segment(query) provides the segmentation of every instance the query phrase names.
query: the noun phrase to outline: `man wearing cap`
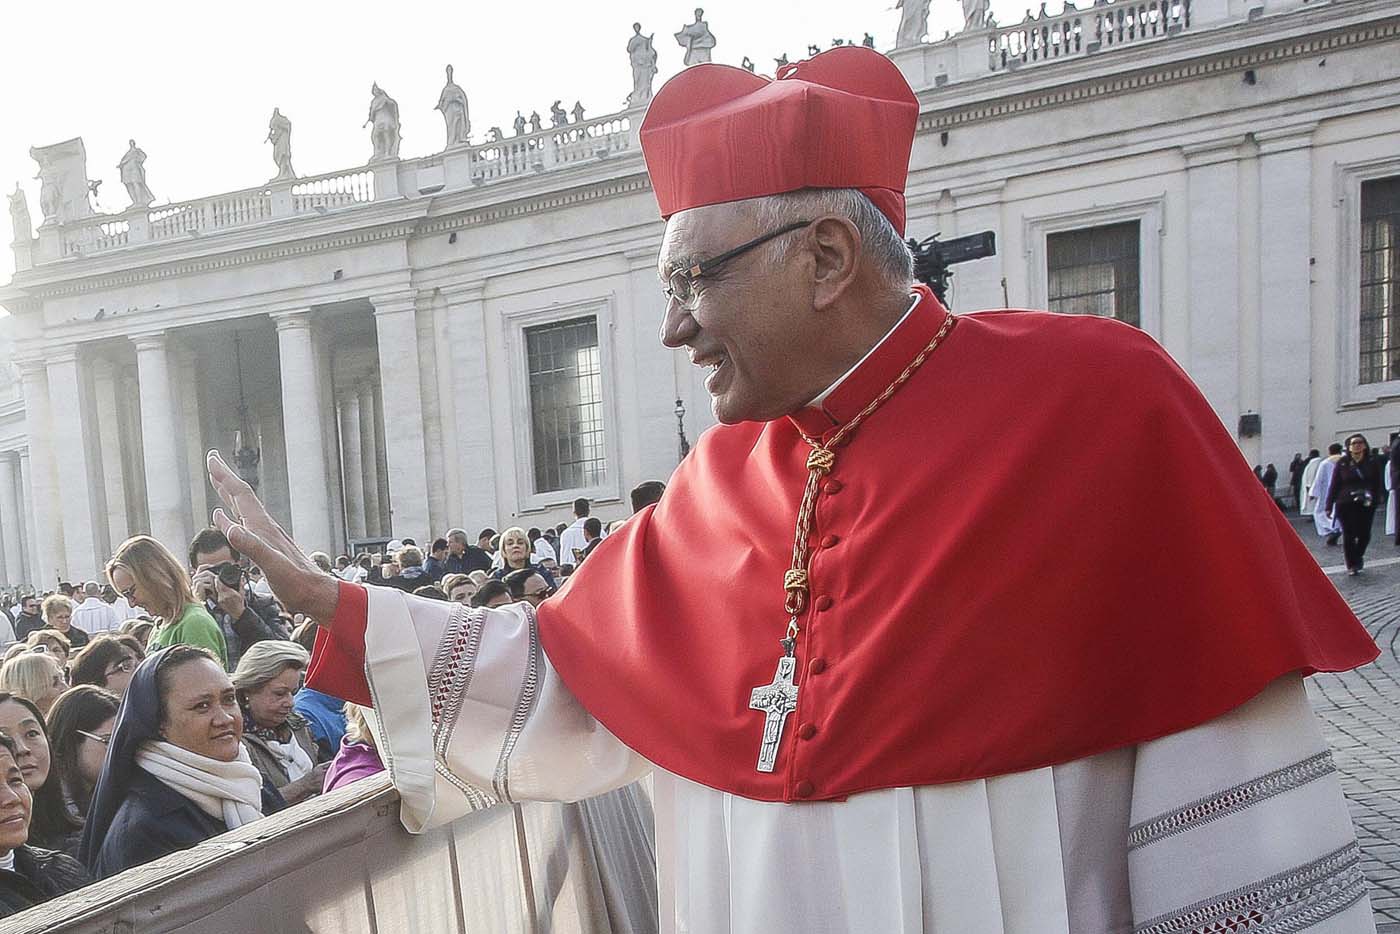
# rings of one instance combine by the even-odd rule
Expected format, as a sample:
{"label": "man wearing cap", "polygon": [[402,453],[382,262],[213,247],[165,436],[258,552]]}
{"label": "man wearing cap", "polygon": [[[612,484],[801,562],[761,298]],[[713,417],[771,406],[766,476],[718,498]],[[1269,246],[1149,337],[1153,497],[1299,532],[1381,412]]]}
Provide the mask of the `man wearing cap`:
{"label": "man wearing cap", "polygon": [[[661,339],[711,370],[707,382],[718,421],[676,471],[661,502],[634,515],[537,613],[524,605],[475,612],[319,577],[236,474],[211,453],[210,476],[229,510],[215,519],[266,571],[283,600],[324,622],[308,683],[375,708],[396,749],[391,769],[406,826],[415,832],[500,801],[586,798],[653,772],[663,928],[696,931],[1194,931],[1244,928],[1370,930],[1371,916],[1345,800],[1299,676],[1365,664],[1377,649],[1250,473],[1208,404],[1162,350],[1135,328],[1101,319],[1019,311],[953,316],[912,279],[904,235],[904,186],[919,104],[894,65],[869,49],[841,47],[780,70],[776,81],[717,64],[688,68],[655,95],[640,134],[666,228],[657,269],[668,299]],[[1049,443],[1068,453],[1059,474],[978,453],[1011,414],[1026,458]],[[919,565],[871,559],[908,545],[925,556]]]}

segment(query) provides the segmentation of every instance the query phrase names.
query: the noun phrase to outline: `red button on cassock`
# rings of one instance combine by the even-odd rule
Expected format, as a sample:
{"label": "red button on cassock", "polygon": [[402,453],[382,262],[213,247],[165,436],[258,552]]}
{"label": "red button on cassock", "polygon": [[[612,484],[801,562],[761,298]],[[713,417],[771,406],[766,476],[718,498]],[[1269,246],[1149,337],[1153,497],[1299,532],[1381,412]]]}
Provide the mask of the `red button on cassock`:
{"label": "red button on cassock", "polygon": [[795,793],[798,797],[805,798],[809,797],[814,793],[815,789],[813,785],[810,781],[804,780],[798,783],[794,789]]}
{"label": "red button on cassock", "polygon": [[809,723],[802,724],[798,731],[799,737],[803,740],[810,740],[816,735],[817,729],[813,724]]}
{"label": "red button on cassock", "polygon": [[821,595],[815,599],[815,608],[819,611],[825,611],[830,609],[833,604],[832,598],[828,595]]}
{"label": "red button on cassock", "polygon": [[830,494],[835,494],[840,492],[845,485],[838,480],[828,479],[823,488],[823,492]]}
{"label": "red button on cassock", "polygon": [[820,545],[824,548],[830,548],[835,546],[840,540],[838,536],[834,535],[827,535],[822,540]]}
{"label": "red button on cassock", "polygon": [[822,673],[826,670],[827,666],[825,659],[819,657],[812,660],[809,664],[809,674],[818,675]]}

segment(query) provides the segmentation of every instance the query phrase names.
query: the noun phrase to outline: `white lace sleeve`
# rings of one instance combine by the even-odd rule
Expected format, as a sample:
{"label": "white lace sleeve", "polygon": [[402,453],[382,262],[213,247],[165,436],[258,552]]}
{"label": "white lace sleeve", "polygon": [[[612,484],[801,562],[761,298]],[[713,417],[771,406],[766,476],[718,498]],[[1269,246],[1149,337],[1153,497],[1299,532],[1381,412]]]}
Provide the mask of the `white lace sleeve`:
{"label": "white lace sleeve", "polygon": [[1138,746],[1134,778],[1128,860],[1136,934],[1179,934],[1239,930],[1284,931],[1373,932],[1374,926],[1357,844],[1338,776],[1299,676],[1281,678],[1247,704],[1205,725]]}
{"label": "white lace sleeve", "polygon": [[634,782],[652,767],[626,747],[581,707],[548,663],[540,645],[534,612],[526,603],[495,609],[471,609],[458,604],[412,597],[388,588],[369,587],[366,635],[366,676],[374,702],[373,730],[379,751],[401,796],[404,824],[415,833],[445,823],[470,811],[509,801],[540,800],[574,801]]}

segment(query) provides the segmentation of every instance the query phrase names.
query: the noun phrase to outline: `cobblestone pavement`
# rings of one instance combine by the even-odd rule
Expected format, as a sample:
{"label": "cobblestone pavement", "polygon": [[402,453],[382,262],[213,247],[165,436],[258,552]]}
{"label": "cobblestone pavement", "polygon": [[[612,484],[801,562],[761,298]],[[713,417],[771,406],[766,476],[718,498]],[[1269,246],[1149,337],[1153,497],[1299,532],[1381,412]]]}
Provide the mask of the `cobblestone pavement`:
{"label": "cobblestone pavement", "polygon": [[1400,548],[1384,535],[1381,515],[1367,555],[1367,570],[1355,578],[1344,575],[1340,547],[1328,548],[1315,534],[1311,523],[1294,522],[1302,537],[1382,649],[1378,661],[1359,670],[1337,674],[1320,674],[1308,680],[1308,692],[1324,725],[1349,803],[1363,853],[1363,867],[1371,886],[1371,900],[1381,932],[1400,931],[1400,559]]}

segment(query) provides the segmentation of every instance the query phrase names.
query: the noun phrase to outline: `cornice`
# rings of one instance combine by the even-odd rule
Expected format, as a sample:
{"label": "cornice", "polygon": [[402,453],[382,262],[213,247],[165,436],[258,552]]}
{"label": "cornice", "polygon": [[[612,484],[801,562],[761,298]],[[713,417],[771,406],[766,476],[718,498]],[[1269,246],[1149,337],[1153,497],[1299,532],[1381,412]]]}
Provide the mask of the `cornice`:
{"label": "cornice", "polygon": [[479,208],[462,210],[429,219],[416,226],[415,235],[428,235],[520,217],[579,205],[620,195],[652,190],[649,177],[643,171],[629,176],[615,177],[585,185],[501,202]]}
{"label": "cornice", "polygon": [[60,297],[229,268],[405,237],[414,229],[416,221],[405,221],[372,228],[355,230],[307,239],[292,239],[274,244],[168,263],[116,271],[105,274],[28,287],[29,294],[38,300]]}
{"label": "cornice", "polygon": [[[1270,41],[1262,37],[1251,47],[1209,51],[1188,60],[1178,59],[1150,67],[1076,81],[1069,80],[1027,92],[1007,94],[939,109],[935,101],[928,103],[916,126],[918,135],[940,133],[955,127],[1109,97],[1161,85],[1168,85],[1224,73],[1237,72],[1270,64],[1400,39],[1400,16],[1385,20],[1353,24],[1326,31]],[[1067,69],[1101,60],[1097,58],[1075,58],[1042,66],[1046,80],[1058,76],[1068,79]],[[1180,47],[1164,41],[1143,52]],[[1215,39],[1230,32],[1219,28],[1203,35]],[[968,82],[960,88],[974,91],[978,89],[976,80]],[[1014,73],[1023,80],[1031,76],[1024,69]],[[1131,55],[1133,47],[1125,47],[1121,54]]]}

